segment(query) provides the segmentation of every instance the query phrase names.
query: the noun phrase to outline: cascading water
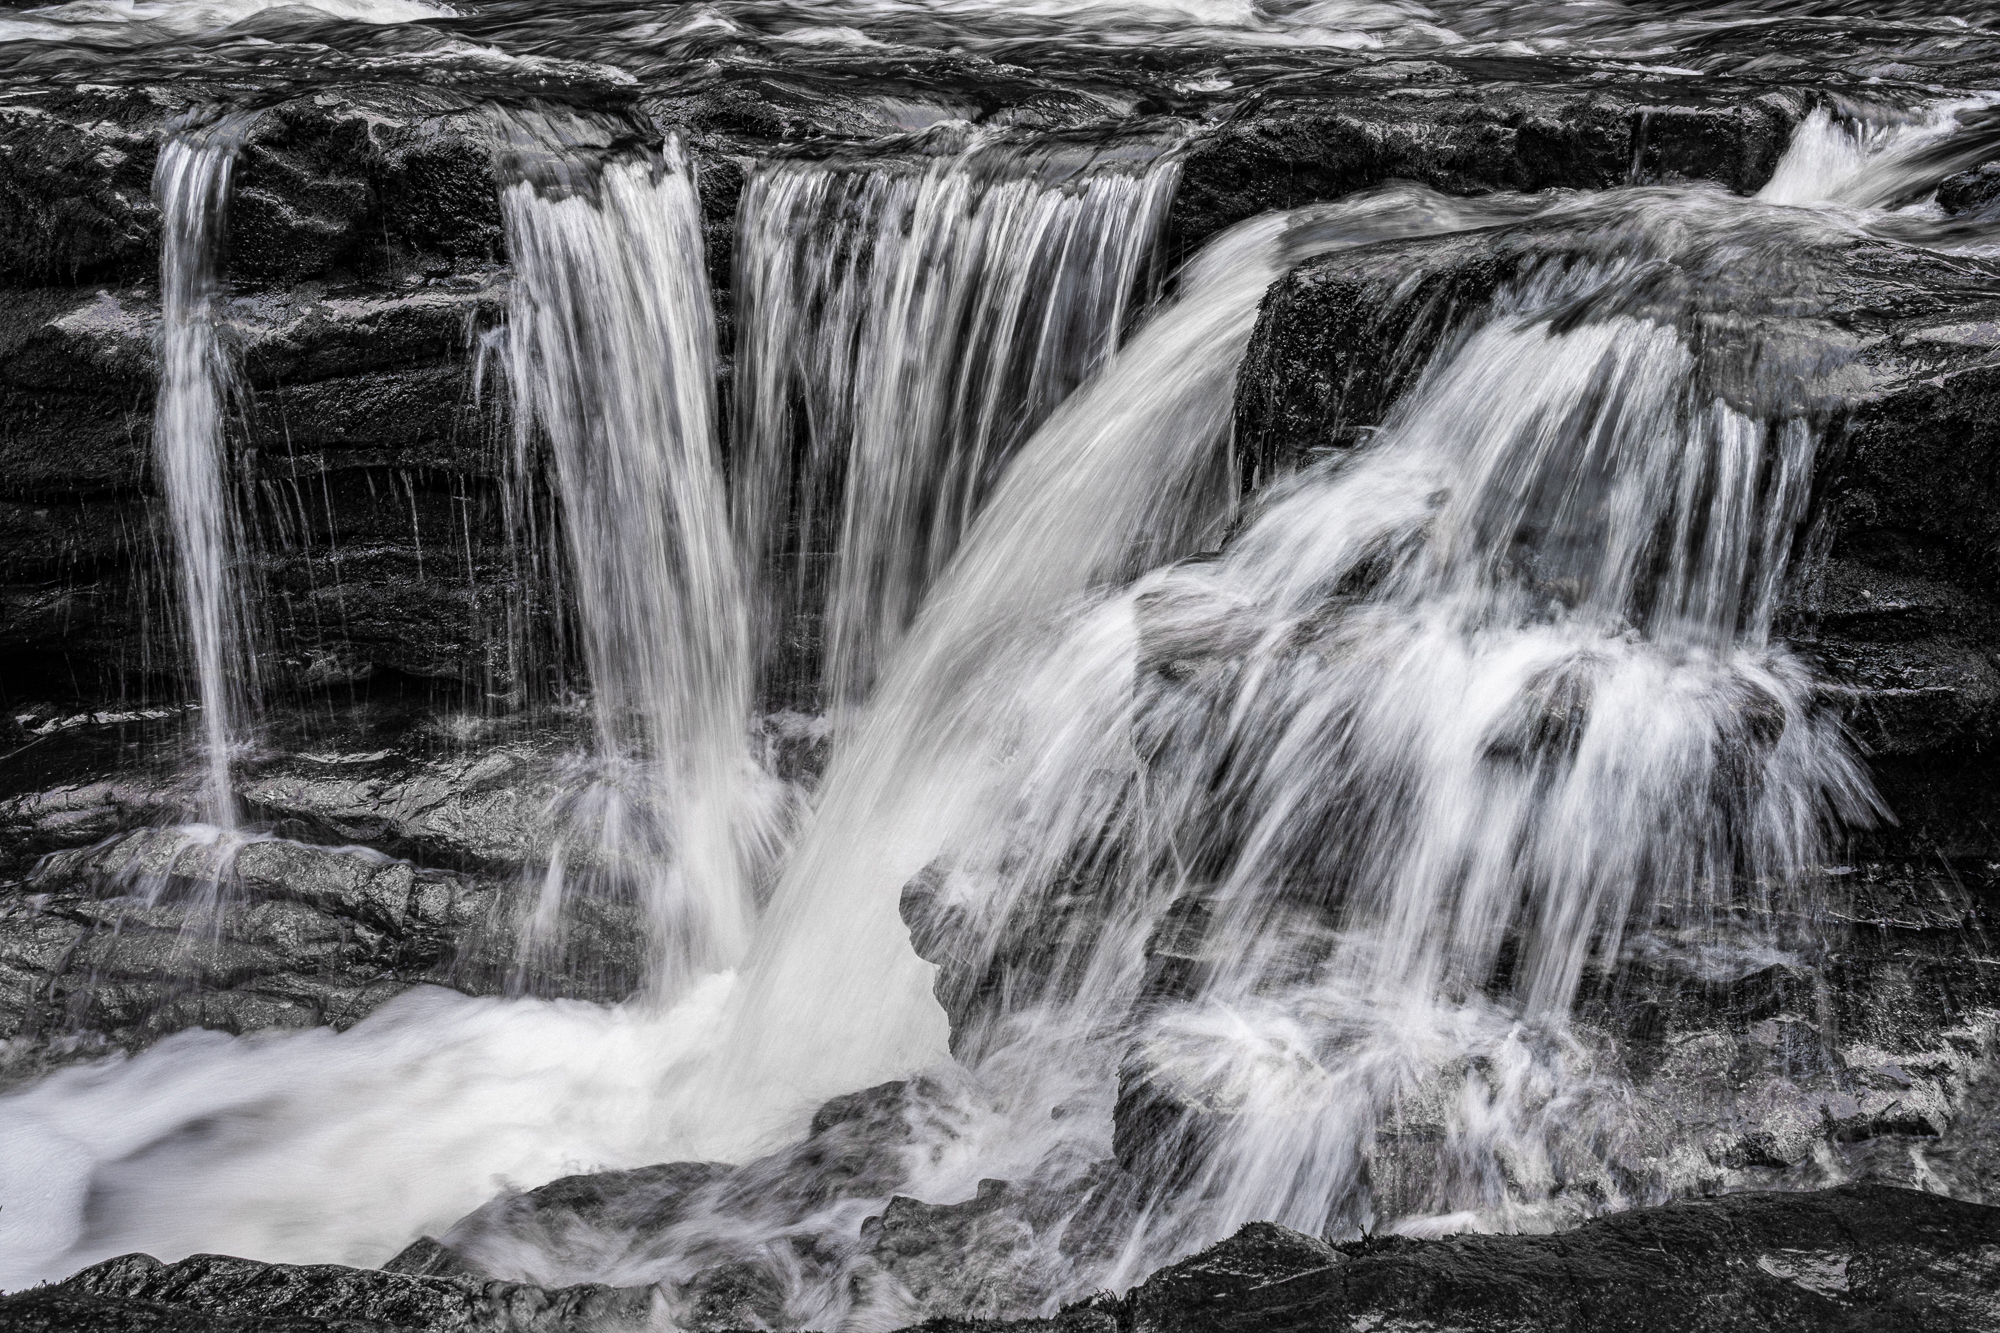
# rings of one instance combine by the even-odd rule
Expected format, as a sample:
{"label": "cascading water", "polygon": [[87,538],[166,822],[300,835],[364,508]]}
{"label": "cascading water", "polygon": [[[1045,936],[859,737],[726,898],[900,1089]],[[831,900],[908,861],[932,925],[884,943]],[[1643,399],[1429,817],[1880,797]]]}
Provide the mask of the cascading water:
{"label": "cascading water", "polygon": [[590,687],[597,752],[566,813],[571,832],[552,852],[532,928],[544,945],[559,929],[565,897],[581,892],[636,895],[653,932],[654,984],[666,995],[735,960],[746,946],[752,909],[750,875],[761,823],[753,809],[754,772],[747,745],[751,690],[745,580],[732,539],[715,432],[714,337],[692,174],[678,143],[670,139],[657,158],[613,161],[596,170],[564,162],[546,190],[525,179],[505,189],[502,209],[518,277],[508,320],[507,362],[514,400],[517,470],[526,472],[544,440],[558,500],[570,598]]}
{"label": "cascading water", "polygon": [[[44,1277],[129,1249],[374,1263],[426,1232],[495,1277],[665,1284],[675,1320],[724,1327],[709,1294],[764,1283],[769,1327],[885,1329],[930,1313],[1025,1315],[1118,1284],[1256,1217],[1332,1234],[1534,1226],[1692,1186],[1660,1140],[1644,1142],[1615,1050],[1572,1013],[1636,949],[1707,931],[1782,955],[1782,908],[1809,895],[1831,824],[1872,816],[1866,780],[1776,629],[1824,425],[1851,390],[1764,305],[1751,340],[1698,295],[1744,253],[1804,250],[1768,203],[1860,199],[1806,162],[1762,205],[1677,189],[1538,203],[1394,189],[1252,221],[1216,240],[1124,347],[1110,355],[1172,165],[1155,159],[1064,180],[970,172],[982,149],[905,176],[783,164],[754,179],[745,206],[739,425],[749,443],[736,524],[726,521],[708,388],[714,361],[692,182],[672,141],[659,154],[541,164],[503,198],[517,280],[506,344],[522,475],[547,466],[597,740],[543,898],[551,919],[573,892],[637,893],[650,906],[666,1008],[409,994],[353,1029],[257,1043],[184,1033],[127,1062],[64,1071],[8,1098],[0,1126],[0,1283]],[[1524,269],[1450,335],[1389,419],[1264,493],[1246,519],[1227,437],[1237,374],[1269,284],[1314,255],[1366,266],[1374,243],[1517,223],[1533,213],[1590,242],[1591,261]],[[785,556],[837,555],[827,699],[853,711],[765,914],[752,912],[764,804],[743,740],[752,703],[750,599],[731,533]],[[985,1176],[1016,1182],[1017,1202],[993,1213],[1005,1282],[969,1307],[896,1273],[865,1230],[898,1196],[967,1201]],[[618,1206],[549,1218],[507,1191],[568,1173],[662,1164],[617,1180]],[[839,512],[839,539],[804,532]]]}
{"label": "cascading water", "polygon": [[[932,968],[912,953],[896,895],[932,858],[966,843],[988,840],[1014,806],[1007,793],[1046,783],[1070,796],[1097,765],[1066,752],[1063,735],[1113,744],[1126,709],[1123,674],[1086,650],[1076,659],[1036,660],[1087,594],[1218,539],[1237,492],[1224,449],[1233,382],[1266,287],[1285,267],[1305,257],[1390,236],[1452,229],[1522,211],[1514,201],[1465,205],[1420,192],[1401,192],[1250,222],[1218,239],[1181,279],[1181,293],[1025,445],[852,731],[833,756],[813,821],[787,859],[753,958],[737,1041],[745,1088],[776,1079],[805,1099],[894,1075],[943,1055],[943,1022],[930,995]],[[1087,820],[1102,804],[1085,798],[1060,818]],[[1051,828],[1041,844],[1057,858],[1072,844]],[[1008,754],[1026,755],[1033,781],[1002,761]],[[1036,767],[1045,753],[1064,756],[1047,774]]]}
{"label": "cascading water", "polygon": [[155,463],[173,534],[188,653],[195,675],[200,706],[204,771],[201,793],[203,818],[220,827],[233,827],[238,816],[230,782],[230,755],[241,734],[253,660],[244,650],[238,569],[240,562],[240,527],[229,474],[224,422],[234,370],[217,331],[218,268],[231,176],[242,128],[236,121],[176,134],[161,150],[155,173],[155,192],[162,215],[160,372],[153,437]]}
{"label": "cascading water", "polygon": [[799,615],[821,618],[821,693],[829,708],[860,702],[1016,447],[1115,347],[1144,274],[1179,168],[1166,144],[1056,146],[975,139],[970,145],[932,144],[912,159],[774,163],[746,185],[739,238],[738,504],[743,531],[790,586],[776,595],[788,638]]}
{"label": "cascading water", "polygon": [[1224,1232],[1254,1217],[1319,1231],[1440,1214],[1500,1214],[1601,1174],[1625,1148],[1611,1070],[1597,1070],[1565,1031],[1588,965],[1614,966],[1626,931],[1708,926],[1808,894],[1835,827],[1868,822],[1873,797],[1836,724],[1812,702],[1809,674],[1770,634],[1812,473],[1816,426],[1777,403],[1731,403],[1739,381],[1726,351],[1695,352],[1675,326],[1615,312],[1559,330],[1551,307],[1576,319],[1575,293],[1559,292],[1495,320],[1439,363],[1374,445],[1307,478],[1263,513],[1217,565],[1164,574],[1138,601],[1140,659],[1154,675],[1139,727],[1171,857],[1210,918],[1197,993],[1163,1005],[1140,1025],[1126,1092],[1174,1107],[1182,1127],[1144,1150],[1180,1160],[1183,1207]]}

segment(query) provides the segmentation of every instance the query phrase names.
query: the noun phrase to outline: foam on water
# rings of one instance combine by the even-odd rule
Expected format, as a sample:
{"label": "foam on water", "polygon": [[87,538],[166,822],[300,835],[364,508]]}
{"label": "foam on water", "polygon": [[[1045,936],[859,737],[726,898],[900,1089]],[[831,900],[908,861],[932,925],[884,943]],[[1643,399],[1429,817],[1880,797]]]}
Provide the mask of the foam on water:
{"label": "foam on water", "polygon": [[62,1275],[97,1259],[140,1249],[166,1259],[205,1250],[300,1262],[380,1263],[419,1233],[441,1230],[507,1186],[535,1184],[570,1171],[670,1160],[685,1152],[658,1114],[677,1066],[710,1038],[732,978],[711,976],[668,1013],[567,1002],[476,1000],[428,987],[409,992],[345,1034],[323,1029],[256,1039],[195,1031],[167,1039],[139,1056],[61,1072],[6,1098],[0,1133],[0,1287],[13,1288]]}

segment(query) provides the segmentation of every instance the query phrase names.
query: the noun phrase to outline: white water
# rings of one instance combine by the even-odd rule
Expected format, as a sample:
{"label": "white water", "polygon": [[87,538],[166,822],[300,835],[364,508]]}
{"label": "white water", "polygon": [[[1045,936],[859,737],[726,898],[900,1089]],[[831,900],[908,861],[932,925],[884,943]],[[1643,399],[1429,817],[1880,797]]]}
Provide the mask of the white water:
{"label": "white water", "polygon": [[[933,970],[913,953],[896,905],[900,888],[944,850],[987,841],[1013,810],[1007,793],[1045,785],[1022,775],[1050,755],[1071,767],[1047,776],[1065,794],[1096,765],[1075,753],[1119,747],[1129,680],[1116,654],[1065,645],[1060,636],[1084,594],[1216,540],[1237,492],[1224,452],[1234,380],[1267,285],[1298,258],[1395,235],[1450,229],[1490,214],[1425,192],[1394,192],[1249,222],[1216,239],[1185,277],[1178,301],[1155,316],[1086,390],[1069,400],[1021,452],[847,740],[835,751],[813,819],[787,861],[752,960],[740,1033],[740,1087],[784,1086],[771,1110],[792,1115],[815,1099],[921,1067],[944,1055],[944,1023],[930,992]],[[1058,856],[1070,842],[1051,833],[1035,844]],[[1098,804],[1085,800],[1068,817],[1087,821]],[[1092,632],[1119,633],[1091,619]]]}
{"label": "white water", "polygon": [[692,173],[676,141],[669,140],[658,160],[620,161],[546,194],[524,180],[503,192],[503,212],[517,276],[509,319],[507,352],[520,471],[528,471],[546,440],[566,556],[565,603],[572,608],[591,692],[598,753],[566,812],[570,833],[552,853],[532,929],[542,942],[559,933],[565,898],[582,892],[636,895],[650,923],[655,986],[667,996],[742,956],[751,930],[751,873],[768,828],[747,740],[751,702],[748,601],[730,526],[717,441],[714,389],[715,340]]}
{"label": "white water", "polygon": [[903,162],[788,162],[765,166],[746,184],[739,238],[738,504],[745,536],[790,578],[776,599],[786,619],[823,614],[821,695],[831,708],[860,703],[1019,442],[1107,358],[1116,345],[1177,179],[1177,161],[1158,144],[1070,149],[977,142],[962,150]]}
{"label": "white water", "polygon": [[218,260],[241,122],[227,120],[217,126],[181,132],[162,146],[153,184],[163,221],[161,252],[162,321],[153,441],[156,472],[172,531],[186,641],[198,688],[204,769],[201,797],[204,819],[226,827],[235,825],[236,811],[229,778],[231,749],[241,737],[253,661],[245,649],[238,571],[240,560],[240,520],[235,507],[224,419],[234,373],[230,356],[217,334]]}
{"label": "white water", "polygon": [[[1963,100],[1930,103],[1906,112],[1887,108],[1859,108],[1842,115],[1824,105],[1814,109],[1799,126],[1770,179],[1757,196],[1767,203],[1796,206],[1835,204],[1858,208],[1878,208],[1908,201],[1913,190],[1920,199],[1944,176],[1978,160],[1949,164],[1931,159],[1927,151],[1942,148],[1959,132],[1962,114],[1990,108],[2000,97],[1985,96]],[[1975,152],[1984,147],[1977,139],[1967,142]]]}
{"label": "white water", "polygon": [[[1499,318],[1438,366],[1374,444],[1276,500],[1219,563],[1161,575],[1142,601],[1141,652],[1180,663],[1146,727],[1174,738],[1156,777],[1178,863],[1212,868],[1187,886],[1212,904],[1211,980],[1141,1037],[1137,1073],[1171,1098],[1205,1109],[1207,1153],[1173,1205],[1213,1236],[1258,1217],[1317,1232],[1436,1212],[1495,1217],[1596,1175],[1619,1197],[1609,1172],[1632,1116],[1563,1031],[1586,968],[1618,957],[1627,922],[1707,923],[1801,898],[1838,823],[1868,821],[1873,797],[1835,722],[1812,705],[1809,675],[1769,634],[1810,481],[1815,431],[1800,418],[1747,416],[1710,387],[1730,373],[1702,363],[1671,326],[1609,316],[1564,333],[1520,316]],[[1415,1129],[1414,1195],[1365,1186],[1377,1135]],[[1190,1144],[1170,1135],[1151,1151],[1184,1163]]]}

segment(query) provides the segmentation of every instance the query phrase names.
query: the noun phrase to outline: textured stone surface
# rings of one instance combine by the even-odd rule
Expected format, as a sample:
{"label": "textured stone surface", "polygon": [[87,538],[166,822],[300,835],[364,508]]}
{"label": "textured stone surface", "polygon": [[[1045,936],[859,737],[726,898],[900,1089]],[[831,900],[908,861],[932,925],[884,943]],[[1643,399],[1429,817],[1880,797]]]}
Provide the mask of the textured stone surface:
{"label": "textured stone surface", "polygon": [[1887,1187],[1858,1186],[1807,1195],[1749,1194],[1636,1210],[1553,1236],[1465,1236],[1436,1241],[1386,1240],[1331,1247],[1266,1224],[1254,1224],[1202,1255],[1156,1274],[1128,1297],[1124,1313],[1135,1333],[1342,1328],[1477,1329],[1499,1333],[1616,1329],[1642,1333],[1748,1333],[1752,1330],[1977,1330],[2000,1317],[2000,1210]]}
{"label": "textured stone surface", "polygon": [[1548,86],[1471,83],[1461,71],[1435,63],[1400,62],[1359,77],[1289,82],[1279,91],[1253,95],[1214,130],[1192,143],[1170,222],[1171,244],[1185,253],[1219,229],[1260,212],[1331,199],[1393,180],[1411,181],[1456,195],[1500,190],[1599,189],[1630,183],[1706,180],[1738,193],[1754,192],[1770,179],[1806,99],[1748,90],[1732,101],[1727,92],[1706,87],[1683,102],[1642,100],[1629,94]]}
{"label": "textured stone surface", "polygon": [[538,1333],[615,1333],[658,1326],[653,1292],[585,1286],[553,1290],[461,1277],[404,1274],[327,1265],[275,1265],[206,1254],[165,1265],[146,1255],[132,1255],[100,1263],[55,1286],[39,1288],[0,1301],[0,1318],[11,1328],[63,1333],[73,1330],[256,1330],[260,1333]]}
{"label": "textured stone surface", "polygon": [[[1154,1275],[1122,1299],[1105,1297],[1066,1309],[1057,1318],[993,1324],[970,1314],[926,1322],[928,1330],[1016,1330],[1021,1333],[1200,1333],[1336,1328],[1499,1333],[1593,1333],[1612,1328],[1640,1333],[1787,1333],[1801,1329],[1879,1333],[1983,1333],[2000,1320],[2000,1209],[1881,1186],[1847,1186],[1812,1194],[1741,1194],[1635,1210],[1554,1235],[1460,1236],[1440,1240],[1374,1239],[1336,1246],[1263,1222]],[[639,1328],[666,1315],[665,1298],[652,1290],[591,1285],[547,1289],[468,1276],[272,1265],[206,1255],[167,1265],[139,1254],[103,1263],[64,1282],[0,1300],[7,1326],[52,1333],[80,1330],[234,1330],[445,1333]]]}

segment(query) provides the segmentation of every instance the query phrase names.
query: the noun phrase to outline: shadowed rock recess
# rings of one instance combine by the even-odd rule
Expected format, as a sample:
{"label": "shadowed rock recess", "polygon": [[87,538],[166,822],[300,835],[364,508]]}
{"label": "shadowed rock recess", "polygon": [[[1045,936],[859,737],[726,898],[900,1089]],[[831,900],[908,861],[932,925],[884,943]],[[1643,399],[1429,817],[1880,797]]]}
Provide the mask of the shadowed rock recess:
{"label": "shadowed rock recess", "polygon": [[1971,1333],[2000,1329],[2000,9],[1765,0],[1694,5],[720,0],[146,3],[0,10],[0,1331],[1285,1333],[1289,1330]]}

